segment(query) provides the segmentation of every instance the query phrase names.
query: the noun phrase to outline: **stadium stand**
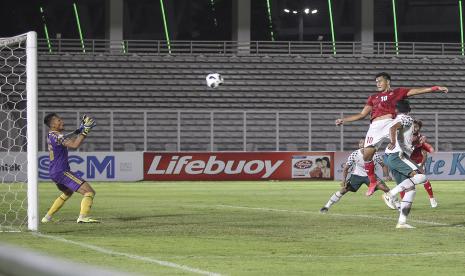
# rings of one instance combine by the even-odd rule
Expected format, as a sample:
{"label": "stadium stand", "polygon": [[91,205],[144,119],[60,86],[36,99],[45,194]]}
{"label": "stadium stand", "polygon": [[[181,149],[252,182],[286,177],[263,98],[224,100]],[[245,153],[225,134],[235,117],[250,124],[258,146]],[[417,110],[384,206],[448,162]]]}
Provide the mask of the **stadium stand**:
{"label": "stadium stand", "polygon": [[[450,120],[451,116],[460,117],[464,114],[448,115],[444,112],[460,112],[465,102],[465,94],[461,93],[465,87],[465,59],[451,56],[431,57],[384,57],[380,56],[336,57],[266,55],[262,56],[179,55],[115,54],[43,53],[39,55],[39,110],[74,110],[84,106],[90,110],[103,110],[94,114],[99,124],[99,131],[92,136],[95,148],[86,150],[122,150],[129,148],[140,150],[176,150],[203,151],[212,149],[221,150],[241,150],[245,148],[257,150],[285,150],[289,149],[306,150],[337,150],[353,148],[359,138],[364,136],[367,122],[356,123],[342,131],[332,123],[343,112],[347,114],[359,111],[363,106],[368,95],[374,91],[374,75],[382,70],[393,74],[393,86],[415,87],[435,84],[448,86],[452,92],[445,97],[436,93],[411,99],[415,112],[437,112],[442,114],[418,114],[427,120],[424,131],[434,141],[435,132],[434,127],[436,115],[440,124],[440,151],[443,144],[456,150],[464,148],[454,134],[465,126],[461,120]],[[219,72],[225,77],[225,85],[215,91],[206,87],[203,79],[210,72]],[[215,113],[213,121],[215,137],[211,142],[210,110],[229,111],[225,114]],[[247,111],[246,142],[243,138],[243,111]],[[176,141],[178,115],[181,120],[180,141]],[[143,142],[144,130],[144,115],[147,122],[147,141]],[[76,112],[69,112],[69,119],[76,121]],[[126,112],[147,110],[146,115]],[[310,111],[311,139],[308,134],[309,116]],[[279,132],[277,141],[277,123]]]}
{"label": "stadium stand", "polygon": [[[376,57],[332,58],[265,56],[177,56],[139,55],[135,54],[121,55],[101,54],[97,55],[67,54],[41,54],[39,63],[40,97],[40,108],[72,108],[84,104],[90,108],[197,108],[259,109],[312,110],[336,110],[359,106],[365,102],[368,93],[373,92],[373,75],[380,71],[387,71],[393,73],[393,85],[412,87],[423,86],[430,83],[441,83],[456,91],[465,88],[465,77],[462,73],[465,68],[465,60],[461,58],[388,58]],[[435,95],[418,98],[413,101],[415,108],[427,108],[432,111],[458,110],[465,99],[463,93],[452,93],[446,98]],[[204,84],[204,76],[211,72],[218,72],[225,76],[226,85],[213,93]],[[72,97],[60,97],[64,92],[70,93]]]}

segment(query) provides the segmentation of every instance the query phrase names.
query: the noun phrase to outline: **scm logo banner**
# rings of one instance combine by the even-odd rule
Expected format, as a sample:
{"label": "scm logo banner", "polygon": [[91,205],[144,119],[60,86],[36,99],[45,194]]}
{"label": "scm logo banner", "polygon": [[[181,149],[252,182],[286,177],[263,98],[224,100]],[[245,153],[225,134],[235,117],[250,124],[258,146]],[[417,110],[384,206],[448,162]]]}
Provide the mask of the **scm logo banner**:
{"label": "scm logo banner", "polygon": [[[106,181],[135,181],[142,180],[143,176],[142,167],[142,152],[70,152],[68,159],[72,171],[87,180]],[[48,169],[50,162],[48,152],[41,152],[39,155],[39,179],[42,181],[49,181],[50,179]]]}

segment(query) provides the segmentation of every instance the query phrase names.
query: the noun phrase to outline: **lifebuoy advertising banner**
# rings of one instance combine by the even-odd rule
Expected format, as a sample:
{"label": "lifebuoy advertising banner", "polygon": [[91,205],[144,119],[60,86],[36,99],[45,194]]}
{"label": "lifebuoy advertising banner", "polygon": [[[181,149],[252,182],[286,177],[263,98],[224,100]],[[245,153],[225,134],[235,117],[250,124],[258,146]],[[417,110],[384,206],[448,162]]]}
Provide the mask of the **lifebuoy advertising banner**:
{"label": "lifebuoy advertising banner", "polygon": [[174,181],[185,180],[292,180],[298,179],[305,180],[334,180],[334,152],[170,152],[144,152],[144,180]]}

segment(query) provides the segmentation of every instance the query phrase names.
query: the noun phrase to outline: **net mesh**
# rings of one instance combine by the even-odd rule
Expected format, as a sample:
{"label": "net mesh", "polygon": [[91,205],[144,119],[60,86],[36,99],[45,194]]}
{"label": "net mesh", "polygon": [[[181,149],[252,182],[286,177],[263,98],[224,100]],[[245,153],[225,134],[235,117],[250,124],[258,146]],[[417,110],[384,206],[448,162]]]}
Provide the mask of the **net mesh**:
{"label": "net mesh", "polygon": [[27,172],[26,101],[26,36],[13,37],[15,38],[0,39],[0,122],[1,126],[0,137],[0,231],[20,231],[27,223]]}

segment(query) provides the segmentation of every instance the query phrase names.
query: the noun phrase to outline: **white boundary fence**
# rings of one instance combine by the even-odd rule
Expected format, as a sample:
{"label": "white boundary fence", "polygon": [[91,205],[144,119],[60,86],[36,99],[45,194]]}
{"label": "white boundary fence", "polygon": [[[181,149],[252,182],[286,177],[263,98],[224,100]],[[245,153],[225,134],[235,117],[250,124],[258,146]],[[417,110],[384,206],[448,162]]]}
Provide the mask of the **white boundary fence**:
{"label": "white boundary fence", "polygon": [[[98,126],[95,130],[95,136],[101,135],[93,140],[106,146],[102,149],[92,148],[84,151],[187,151],[191,150],[200,151],[282,151],[289,150],[322,151],[341,151],[350,150],[356,147],[358,139],[364,138],[369,124],[369,120],[337,127],[333,124],[336,119],[356,112],[309,111],[226,110],[112,110],[99,109],[86,111],[89,115],[97,116]],[[456,141],[465,141],[465,121],[459,119],[465,117],[465,112],[414,112],[412,116],[422,120],[424,124],[422,132],[428,137],[430,143],[439,151],[452,151],[465,150],[465,145]],[[134,149],[117,148],[118,140],[124,136],[124,131],[136,135],[139,139],[131,139]],[[67,125],[68,131],[79,124],[79,118],[83,113],[70,110],[62,111],[67,114]],[[237,148],[224,150],[217,147],[226,134],[234,134]],[[40,123],[41,130],[39,150],[46,151],[46,128]],[[202,140],[202,148],[189,149],[188,145],[195,143],[190,136],[200,136],[197,141]],[[163,138],[170,141],[170,147],[164,149],[165,145],[153,149],[157,141]],[[39,114],[42,119],[50,110],[39,110]],[[250,143],[259,144],[261,148],[250,148]],[[233,121],[235,126],[232,131],[228,123]],[[296,148],[286,148],[290,144],[296,144]],[[153,132],[157,132],[157,137],[152,137]],[[293,139],[296,134],[300,134],[298,138]],[[232,119],[228,116],[236,115]],[[199,115],[204,116],[198,120]],[[114,127],[119,127],[117,132]]]}
{"label": "white boundary fence", "polygon": [[49,39],[50,44],[44,39],[39,39],[39,51],[43,53],[70,52],[91,54],[108,52],[126,54],[138,53],[147,54],[184,54],[233,55],[237,54],[256,55],[308,55],[319,56],[342,55],[353,56],[366,55],[389,56],[399,55],[404,56],[463,56],[465,49],[461,43],[410,42],[381,42],[363,43],[359,41],[338,41],[334,43],[330,41],[218,41],[170,41],[169,45],[166,40],[134,40],[114,41],[99,39],[86,39],[82,41],[78,39]]}

